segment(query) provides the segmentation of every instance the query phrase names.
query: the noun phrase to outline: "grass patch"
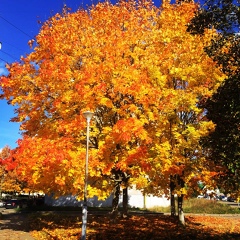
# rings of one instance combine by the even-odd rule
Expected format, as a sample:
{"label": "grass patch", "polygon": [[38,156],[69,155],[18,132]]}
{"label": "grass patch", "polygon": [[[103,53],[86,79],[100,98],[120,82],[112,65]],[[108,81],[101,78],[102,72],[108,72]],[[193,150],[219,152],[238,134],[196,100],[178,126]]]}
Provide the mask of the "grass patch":
{"label": "grass patch", "polygon": [[240,214],[240,212],[239,208],[235,207],[231,207],[230,205],[218,201],[214,201],[205,199],[188,199],[184,205],[184,211],[187,213],[195,213],[214,214]]}
{"label": "grass patch", "polygon": [[[217,201],[213,201],[205,199],[199,199],[195,198],[193,199],[189,199],[184,201],[183,208],[185,213],[192,213],[211,214],[240,214],[240,209],[236,207],[232,207],[225,203],[224,203]],[[154,207],[149,210],[160,212],[167,213],[171,212],[170,207]],[[177,208],[177,203],[176,206]]]}
{"label": "grass patch", "polygon": [[150,211],[156,212],[167,213],[171,212],[170,207],[171,206],[168,207],[157,206],[147,209]]}

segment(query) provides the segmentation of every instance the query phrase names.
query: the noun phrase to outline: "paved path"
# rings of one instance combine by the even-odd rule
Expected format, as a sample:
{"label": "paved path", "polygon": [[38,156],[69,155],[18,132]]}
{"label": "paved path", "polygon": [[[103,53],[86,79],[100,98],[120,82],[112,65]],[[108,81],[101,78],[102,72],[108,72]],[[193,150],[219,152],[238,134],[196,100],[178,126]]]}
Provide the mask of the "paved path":
{"label": "paved path", "polygon": [[0,219],[0,239],[3,240],[34,240],[34,239],[30,234],[28,231],[28,218],[26,213],[17,213],[13,210],[2,209],[0,212],[2,212],[2,215]]}

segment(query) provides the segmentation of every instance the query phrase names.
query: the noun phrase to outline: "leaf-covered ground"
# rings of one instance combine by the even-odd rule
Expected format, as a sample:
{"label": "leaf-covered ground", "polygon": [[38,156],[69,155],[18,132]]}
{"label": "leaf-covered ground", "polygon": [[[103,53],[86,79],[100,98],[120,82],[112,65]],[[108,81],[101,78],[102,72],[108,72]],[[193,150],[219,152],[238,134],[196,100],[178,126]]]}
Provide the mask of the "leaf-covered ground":
{"label": "leaf-covered ground", "polygon": [[[169,239],[182,239],[186,240],[199,239],[214,239],[218,240],[235,239],[233,240],[240,239],[240,216],[233,215],[219,216],[213,216],[191,215],[186,216],[186,226],[184,227],[178,224],[178,220],[167,215],[153,214],[137,215],[133,215],[126,219],[118,219],[114,222],[106,215],[99,215],[95,214],[88,216],[87,237],[88,240],[114,239],[123,240],[146,240]],[[81,215],[70,216],[67,214],[43,214],[39,216],[33,215],[30,222],[31,234],[37,239],[52,239],[56,240],[71,239],[78,239],[81,234]]]}

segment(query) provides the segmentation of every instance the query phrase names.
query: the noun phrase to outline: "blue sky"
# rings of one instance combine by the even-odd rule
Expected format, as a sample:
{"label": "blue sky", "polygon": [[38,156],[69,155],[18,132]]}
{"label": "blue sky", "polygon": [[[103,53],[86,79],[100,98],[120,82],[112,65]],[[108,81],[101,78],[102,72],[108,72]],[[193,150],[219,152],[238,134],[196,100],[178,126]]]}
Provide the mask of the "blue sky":
{"label": "blue sky", "polygon": [[[92,5],[92,3],[96,3],[98,1],[80,0],[0,0],[0,41],[2,45],[0,52],[0,75],[7,74],[5,67],[5,63],[11,63],[19,60],[20,56],[24,56],[31,51],[27,43],[38,34],[41,26],[38,22],[43,22],[58,12],[61,12],[64,5],[65,4],[74,11],[81,7],[88,5]],[[21,137],[19,129],[20,124],[16,123],[10,122],[10,118],[14,117],[14,108],[7,104],[6,100],[0,100],[0,149],[7,145],[14,149],[17,146],[16,141]]]}

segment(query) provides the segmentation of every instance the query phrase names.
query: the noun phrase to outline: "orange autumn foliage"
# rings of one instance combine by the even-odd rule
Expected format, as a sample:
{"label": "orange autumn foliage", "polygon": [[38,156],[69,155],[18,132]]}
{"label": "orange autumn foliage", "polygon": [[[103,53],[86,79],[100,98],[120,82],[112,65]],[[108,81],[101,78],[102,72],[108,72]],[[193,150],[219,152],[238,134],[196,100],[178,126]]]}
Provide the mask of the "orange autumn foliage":
{"label": "orange autumn foliage", "polygon": [[206,169],[199,144],[200,137],[206,135],[215,127],[204,118],[204,111],[198,107],[199,101],[212,94],[224,78],[219,68],[204,52],[204,47],[217,32],[209,30],[202,36],[194,36],[186,32],[186,28],[197,7],[194,3],[171,4],[165,3],[159,8],[155,7],[152,2],[119,1],[116,5],[108,2],[100,3],[86,10],[81,9],[74,13],[63,12],[54,16],[43,25],[36,39],[37,45],[31,54],[8,67],[9,75],[1,78],[2,96],[16,106],[17,117],[12,120],[22,122],[21,128],[26,136],[20,144],[15,156],[19,165],[19,173],[34,188],[48,192],[54,191],[63,194],[71,192],[82,197],[85,150],[85,133],[86,121],[82,115],[85,110],[92,110],[96,114],[91,122],[89,174],[90,176],[89,195],[105,195],[112,189],[105,177],[111,175],[111,169],[118,169],[131,175],[131,182],[156,194],[168,191],[169,175],[184,173],[185,183],[190,183],[203,177],[198,174],[200,169]]}
{"label": "orange autumn foliage", "polygon": [[20,180],[16,171],[17,163],[13,157],[14,151],[9,146],[5,146],[0,152],[0,195],[4,192],[17,192],[21,191],[24,187],[25,183],[21,181]]}

